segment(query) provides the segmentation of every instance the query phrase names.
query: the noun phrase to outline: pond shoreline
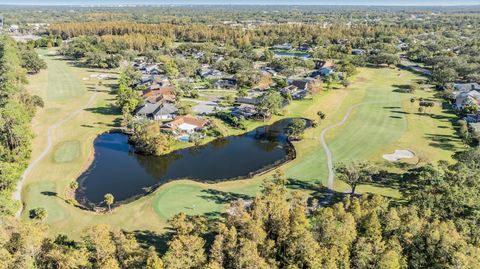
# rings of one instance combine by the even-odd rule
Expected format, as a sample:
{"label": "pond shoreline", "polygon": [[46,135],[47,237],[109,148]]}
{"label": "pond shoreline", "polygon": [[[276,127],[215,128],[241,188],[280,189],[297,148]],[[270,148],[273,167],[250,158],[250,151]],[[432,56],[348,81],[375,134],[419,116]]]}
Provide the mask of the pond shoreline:
{"label": "pond shoreline", "polygon": [[[159,180],[159,182],[142,188],[135,192],[139,192],[126,198],[120,199],[114,203],[114,208],[134,201],[144,196],[146,196],[156,191],[161,186],[169,182],[176,180],[189,180],[211,184],[223,182],[248,179],[262,175],[271,171],[293,160],[297,157],[295,148],[292,142],[287,138],[283,129],[275,134],[274,140],[276,144],[281,145],[280,149],[275,146],[274,150],[277,152],[275,156],[278,156],[278,150],[282,150],[284,156],[258,169],[253,170],[250,173],[238,176],[217,178],[213,179],[203,178],[178,177],[166,178],[161,178],[165,175],[151,177]],[[196,146],[192,148],[173,151],[169,155],[174,155],[178,153],[183,154],[188,150],[190,155],[210,149],[212,142],[223,139],[227,141],[226,148],[231,142],[230,140],[246,138],[253,140],[258,144],[258,138],[252,138],[252,132],[259,132],[267,130],[272,126],[279,124],[286,124],[284,121],[291,119],[282,119],[270,125],[263,125],[243,134],[230,136],[214,140],[204,145]],[[102,202],[93,202],[88,199],[86,194],[87,188],[84,181],[86,180],[92,170],[95,169],[96,163],[94,159],[89,167],[77,179],[80,187],[75,194],[75,198],[79,204],[81,208],[88,210],[94,210],[103,205]],[[97,139],[103,135],[112,134],[120,134],[128,139],[128,135],[121,130],[115,129],[100,135],[94,141],[94,148],[96,147]],[[269,145],[268,139],[256,146],[264,147],[266,142]],[[143,155],[137,155],[143,158],[147,159],[150,157]],[[132,145],[127,142],[130,151],[132,151]],[[304,119],[307,121],[307,127],[310,127],[308,119]],[[95,159],[98,153],[93,153]],[[171,165],[167,160],[166,165]],[[243,168],[243,171],[249,168]],[[286,126],[280,127],[277,128],[283,128]],[[129,153],[131,156],[133,153]]]}

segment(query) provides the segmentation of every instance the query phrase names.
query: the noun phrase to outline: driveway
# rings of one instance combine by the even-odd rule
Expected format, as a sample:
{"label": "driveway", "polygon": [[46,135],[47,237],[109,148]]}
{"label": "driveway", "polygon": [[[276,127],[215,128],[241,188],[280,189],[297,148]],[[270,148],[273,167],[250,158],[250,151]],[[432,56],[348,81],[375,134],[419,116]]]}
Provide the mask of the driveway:
{"label": "driveway", "polygon": [[405,68],[410,69],[414,71],[422,74],[428,76],[432,75],[432,71],[428,69],[424,68],[421,67],[417,64],[408,60],[409,59],[402,58],[399,64]]}
{"label": "driveway", "polygon": [[217,110],[221,110],[222,109],[216,102],[212,101],[205,101],[194,99],[183,99],[183,100],[192,102],[197,103],[195,106],[192,106],[192,111],[197,114],[203,115],[207,115],[213,113]]}

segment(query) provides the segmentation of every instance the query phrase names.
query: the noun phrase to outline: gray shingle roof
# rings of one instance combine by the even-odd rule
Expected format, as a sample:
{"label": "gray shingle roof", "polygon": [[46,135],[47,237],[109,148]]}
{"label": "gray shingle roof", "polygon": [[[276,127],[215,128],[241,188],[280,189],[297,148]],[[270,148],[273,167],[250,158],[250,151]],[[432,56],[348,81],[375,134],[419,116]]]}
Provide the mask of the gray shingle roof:
{"label": "gray shingle roof", "polygon": [[148,117],[158,115],[167,115],[176,113],[178,110],[175,105],[167,103],[158,102],[153,104],[147,102],[142,107],[137,110],[135,114],[138,116],[146,116]]}
{"label": "gray shingle roof", "polygon": [[476,90],[480,91],[480,84],[476,83],[461,83],[459,84],[455,84],[454,86],[455,90],[459,91],[466,92],[474,90]]}

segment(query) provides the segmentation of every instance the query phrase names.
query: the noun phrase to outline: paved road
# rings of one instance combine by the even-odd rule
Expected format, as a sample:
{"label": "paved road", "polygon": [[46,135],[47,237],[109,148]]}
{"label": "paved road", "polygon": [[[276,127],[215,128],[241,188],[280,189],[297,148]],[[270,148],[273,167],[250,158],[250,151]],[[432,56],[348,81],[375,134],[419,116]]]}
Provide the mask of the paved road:
{"label": "paved road", "polygon": [[[38,157],[32,161],[22,175],[17,185],[16,190],[13,194],[13,199],[22,202],[21,194],[25,178],[31,171],[35,166],[37,164],[49,153],[53,146],[53,134],[56,129],[65,123],[72,119],[83,111],[87,108],[91,106],[96,97],[99,92],[95,92],[89,99],[85,106],[73,112],[66,117],[55,123],[48,128],[47,133],[47,145]],[[21,203],[21,208],[16,212],[15,217],[19,218],[23,210],[23,203]]]}

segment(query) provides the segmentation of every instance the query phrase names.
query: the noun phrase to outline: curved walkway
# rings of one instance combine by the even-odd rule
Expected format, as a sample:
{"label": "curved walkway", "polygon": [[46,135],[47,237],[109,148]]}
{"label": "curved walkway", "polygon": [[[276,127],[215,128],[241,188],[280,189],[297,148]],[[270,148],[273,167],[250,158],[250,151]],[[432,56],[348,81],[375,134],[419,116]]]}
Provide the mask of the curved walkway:
{"label": "curved walkway", "polygon": [[33,160],[25,170],[17,184],[16,190],[13,194],[13,199],[21,202],[21,208],[16,212],[15,217],[19,218],[23,210],[23,204],[21,200],[21,194],[24,182],[26,177],[31,171],[35,166],[37,164],[47,155],[53,146],[53,134],[56,129],[79,114],[91,105],[95,99],[98,93],[96,90],[95,92],[89,99],[86,105],[73,112],[66,117],[55,123],[48,128],[47,133],[47,145],[46,147],[37,158]]}
{"label": "curved walkway", "polygon": [[392,101],[367,102],[359,103],[348,108],[346,113],[341,121],[329,126],[322,131],[320,139],[323,147],[326,153],[327,159],[328,173],[327,188],[332,192],[334,188],[334,176],[333,157],[331,151],[328,146],[325,139],[326,134],[329,130],[333,129],[342,125],[347,121],[350,116],[352,111],[356,108],[362,105],[371,104],[375,104],[388,103],[397,102],[397,100],[390,100]]}

